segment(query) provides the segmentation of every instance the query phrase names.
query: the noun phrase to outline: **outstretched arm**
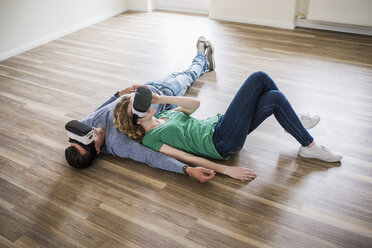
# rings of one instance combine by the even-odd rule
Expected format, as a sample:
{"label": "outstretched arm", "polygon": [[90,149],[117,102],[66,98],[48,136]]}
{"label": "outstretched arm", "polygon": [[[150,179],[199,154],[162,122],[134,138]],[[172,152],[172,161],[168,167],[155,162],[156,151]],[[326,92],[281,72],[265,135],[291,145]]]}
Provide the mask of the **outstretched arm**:
{"label": "outstretched arm", "polygon": [[[113,147],[110,148],[110,152],[116,156],[124,158],[129,158],[136,161],[144,163],[152,167],[174,172],[184,174],[183,169],[186,163],[183,163],[174,158],[153,150],[144,146],[137,142],[127,137],[119,136],[118,143]],[[187,167],[186,174],[194,177],[202,183],[212,179],[215,174],[212,170],[200,167]]]}
{"label": "outstretched arm", "polygon": [[163,143],[159,150],[160,152],[175,158],[183,162],[197,166],[201,166],[229,176],[236,179],[245,180],[252,180],[257,176],[252,170],[242,167],[232,167],[216,163],[204,158],[199,157],[177,149]]}
{"label": "outstretched arm", "polygon": [[112,96],[106,101],[99,106],[95,111],[96,111],[109,104],[114,101],[119,97],[123,95],[128,94],[135,92],[135,90],[139,87],[144,87],[147,85],[133,85],[133,86],[126,88],[120,91],[119,91]]}

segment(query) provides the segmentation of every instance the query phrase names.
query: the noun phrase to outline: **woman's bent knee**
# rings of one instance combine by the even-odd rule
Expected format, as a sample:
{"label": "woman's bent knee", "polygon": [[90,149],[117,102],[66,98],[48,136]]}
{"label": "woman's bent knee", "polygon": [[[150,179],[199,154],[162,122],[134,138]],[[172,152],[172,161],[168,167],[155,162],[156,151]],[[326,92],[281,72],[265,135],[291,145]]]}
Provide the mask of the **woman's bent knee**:
{"label": "woman's bent knee", "polygon": [[257,71],[253,73],[252,73],[250,77],[252,76],[258,79],[264,79],[270,77],[267,75],[268,74],[262,71]]}
{"label": "woman's bent knee", "polygon": [[254,81],[256,83],[262,83],[263,86],[267,78],[269,78],[269,77],[265,72],[261,71],[258,71],[253,73],[247,78],[248,79],[244,82]]}
{"label": "woman's bent knee", "polygon": [[271,102],[277,105],[281,105],[280,104],[287,101],[287,99],[283,93],[284,92],[282,92],[278,90],[270,90],[268,93],[269,97],[271,98]]}

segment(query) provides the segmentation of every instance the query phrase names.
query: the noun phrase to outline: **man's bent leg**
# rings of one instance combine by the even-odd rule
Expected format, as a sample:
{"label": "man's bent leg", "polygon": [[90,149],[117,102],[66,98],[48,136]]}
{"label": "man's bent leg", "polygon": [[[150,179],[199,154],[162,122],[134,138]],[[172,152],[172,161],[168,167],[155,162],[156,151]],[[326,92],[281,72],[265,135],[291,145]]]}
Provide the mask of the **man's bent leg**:
{"label": "man's bent leg", "polygon": [[163,79],[152,82],[146,83],[155,87],[161,91],[166,95],[173,96],[183,96],[187,90],[192,84],[193,82],[201,76],[209,69],[209,65],[204,53],[199,52],[193,60],[191,64],[188,69],[182,72],[175,72],[171,74],[167,77]]}

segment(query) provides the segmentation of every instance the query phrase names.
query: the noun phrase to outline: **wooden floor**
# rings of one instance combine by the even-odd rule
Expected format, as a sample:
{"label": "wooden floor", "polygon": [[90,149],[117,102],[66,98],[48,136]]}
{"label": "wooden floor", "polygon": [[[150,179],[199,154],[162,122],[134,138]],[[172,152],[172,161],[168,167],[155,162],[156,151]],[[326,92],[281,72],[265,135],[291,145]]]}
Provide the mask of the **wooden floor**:
{"label": "wooden floor", "polygon": [[[128,12],[0,62],[0,247],[9,247],[249,247],[372,247],[372,37],[304,29],[284,30],[210,20],[205,16],[156,11],[151,13]],[[322,118],[320,124],[310,132],[318,142],[345,155],[342,163],[328,163],[296,157],[299,144],[280,127],[272,116],[249,136],[243,150],[235,157],[223,163],[233,166],[249,167],[259,175],[252,183],[245,183],[218,174],[211,182],[202,184],[188,177],[152,168],[133,161],[103,155],[87,170],[77,171],[70,168],[64,160],[64,150],[68,143],[63,124],[72,119],[80,119],[94,109],[118,90],[133,84],[143,83],[166,75],[171,72],[187,68],[196,52],[195,43],[200,34],[213,41],[216,51],[216,71],[208,73],[196,81],[187,93],[202,100],[202,104],[195,117],[204,117],[224,112],[239,87],[248,75],[258,70],[266,71],[286,94],[297,112],[319,114]]]}

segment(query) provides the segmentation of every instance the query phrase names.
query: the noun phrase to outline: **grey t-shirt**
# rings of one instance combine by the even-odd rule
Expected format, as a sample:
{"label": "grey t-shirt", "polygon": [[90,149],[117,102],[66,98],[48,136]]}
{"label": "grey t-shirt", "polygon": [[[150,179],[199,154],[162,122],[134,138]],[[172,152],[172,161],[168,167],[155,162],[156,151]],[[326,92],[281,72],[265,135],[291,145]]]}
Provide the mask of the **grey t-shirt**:
{"label": "grey t-shirt", "polygon": [[[92,113],[86,116],[81,122],[82,122],[93,127],[101,127],[106,131],[105,142],[101,149],[101,153],[111,154],[123,158],[129,158],[136,161],[148,164],[149,166],[178,173],[183,173],[182,169],[185,164],[180,162],[174,158],[170,157],[146,147],[128,137],[127,135],[117,130],[113,122],[113,113],[116,105],[120,98],[113,96]],[[151,107],[157,108],[157,113],[164,108],[164,105],[155,105]],[[158,94],[163,94],[154,87],[149,86],[150,89]]]}

